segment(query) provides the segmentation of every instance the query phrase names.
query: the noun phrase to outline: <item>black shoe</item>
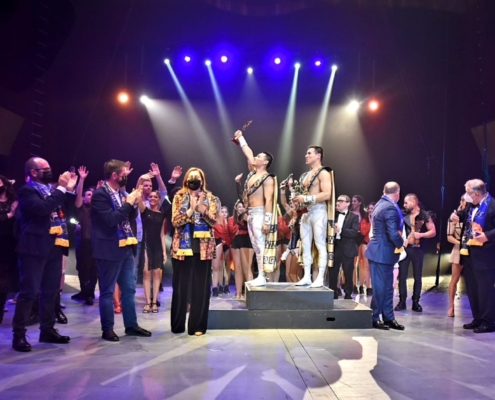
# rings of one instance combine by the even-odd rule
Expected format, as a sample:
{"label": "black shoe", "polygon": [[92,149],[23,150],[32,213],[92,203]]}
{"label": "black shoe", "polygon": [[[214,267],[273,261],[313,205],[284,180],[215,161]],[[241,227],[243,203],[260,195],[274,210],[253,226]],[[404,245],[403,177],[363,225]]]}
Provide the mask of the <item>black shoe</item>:
{"label": "black shoe", "polygon": [[91,306],[94,305],[93,298],[91,297],[89,297],[85,299],[85,305]]}
{"label": "black shoe", "polygon": [[353,294],[359,294],[359,292],[357,286],[354,286],[353,289]]}
{"label": "black shoe", "polygon": [[163,292],[164,291],[161,281],[159,287],[159,292]]}
{"label": "black shoe", "polygon": [[229,286],[227,285],[225,285],[223,289],[223,293],[226,294],[230,294]]}
{"label": "black shoe", "polygon": [[351,295],[350,294],[346,294],[344,298],[344,300],[352,300],[353,299]]}
{"label": "black shoe", "polygon": [[67,324],[68,322],[67,318],[64,313],[60,310],[57,310],[55,313],[55,319],[57,323],[62,324]]}
{"label": "black shoe", "polygon": [[84,294],[82,292],[78,292],[80,293],[77,293],[71,296],[71,299],[76,300],[84,300]]}
{"label": "black shoe", "polygon": [[26,341],[25,333],[21,334],[14,334],[14,336],[12,342],[12,347],[15,351],[22,352],[27,352],[31,351],[31,347],[30,343]]}
{"label": "black shoe", "polygon": [[63,336],[59,334],[57,329],[51,329],[51,330],[44,332],[40,332],[39,341],[41,343],[51,343],[62,344],[66,344],[70,342],[70,337],[68,336]]}
{"label": "black shoe", "polygon": [[218,294],[223,294],[224,293],[223,288],[224,287],[220,285],[218,288]]}
{"label": "black shoe", "polygon": [[474,333],[488,333],[495,332],[495,326],[488,326],[483,324],[473,330]]}
{"label": "black shoe", "polygon": [[366,295],[368,296],[372,296],[373,294],[373,289],[371,288],[367,288],[366,291]]}
{"label": "black shoe", "polygon": [[158,306],[156,307],[160,307],[161,305],[160,301],[158,299],[155,304]]}
{"label": "black shoe", "polygon": [[381,330],[389,330],[389,327],[385,325],[384,324],[382,321],[374,321],[373,324],[373,328]]}
{"label": "black shoe", "polygon": [[120,340],[113,330],[108,330],[110,331],[103,331],[102,334],[102,339],[112,342],[117,342]]}
{"label": "black shoe", "polygon": [[397,330],[401,330],[401,331],[405,330],[405,327],[402,325],[401,325],[394,319],[395,320],[387,321],[382,322],[391,329]]}
{"label": "black shoe", "polygon": [[139,336],[148,337],[152,336],[152,333],[151,332],[144,329],[137,325],[135,326],[137,327],[127,328],[125,330],[125,334],[129,336]]}
{"label": "black shoe", "polygon": [[32,314],[29,319],[29,320],[26,324],[26,326],[31,326],[39,323],[39,316],[35,314]]}
{"label": "black shoe", "polygon": [[478,322],[473,320],[471,323],[465,324],[463,325],[463,329],[465,329],[469,330],[477,328],[481,326],[482,325]]}
{"label": "black shoe", "polygon": [[419,303],[418,301],[413,301],[412,309],[413,311],[421,313],[423,311],[422,307]]}
{"label": "black shoe", "polygon": [[334,295],[334,300],[337,300],[339,297],[337,292],[335,290]]}
{"label": "black shoe", "polygon": [[406,310],[406,302],[402,300],[401,299],[394,309],[396,311],[401,311]]}
{"label": "black shoe", "polygon": [[218,291],[219,293],[218,288],[214,287],[212,290],[212,297],[218,297]]}
{"label": "black shoe", "polygon": [[360,286],[359,289],[359,294],[364,295],[364,290],[363,286]]}

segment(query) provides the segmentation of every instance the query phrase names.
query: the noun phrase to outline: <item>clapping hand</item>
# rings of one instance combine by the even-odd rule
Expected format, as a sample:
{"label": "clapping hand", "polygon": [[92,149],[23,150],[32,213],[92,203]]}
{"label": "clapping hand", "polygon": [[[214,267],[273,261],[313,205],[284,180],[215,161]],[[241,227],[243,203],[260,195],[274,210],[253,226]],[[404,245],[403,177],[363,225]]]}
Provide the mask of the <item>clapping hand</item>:
{"label": "clapping hand", "polygon": [[80,166],[78,169],[78,173],[81,180],[82,180],[86,179],[89,174],[89,170],[88,172],[85,166]]}
{"label": "clapping hand", "polygon": [[455,223],[459,223],[460,220],[456,210],[454,210],[450,217],[450,220]]}
{"label": "clapping hand", "polygon": [[66,187],[67,190],[71,192],[73,191],[77,183],[78,177],[76,173],[74,172],[72,173],[68,173],[70,174],[70,178]]}
{"label": "clapping hand", "polygon": [[243,176],[243,173],[240,174],[235,177],[235,181],[238,183],[240,182]]}
{"label": "clapping hand", "polygon": [[136,201],[142,196],[142,185],[140,185],[138,189],[134,189],[128,196],[127,195],[126,202],[132,205],[135,205]]}
{"label": "clapping hand", "polygon": [[206,211],[206,207],[204,204],[205,197],[205,193],[203,192],[202,191],[199,195],[197,202],[198,207],[198,211],[202,214],[204,214]]}
{"label": "clapping hand", "polygon": [[67,186],[71,178],[71,176],[70,172],[67,171],[65,172],[59,176],[58,183],[58,185],[63,187],[67,189]]}

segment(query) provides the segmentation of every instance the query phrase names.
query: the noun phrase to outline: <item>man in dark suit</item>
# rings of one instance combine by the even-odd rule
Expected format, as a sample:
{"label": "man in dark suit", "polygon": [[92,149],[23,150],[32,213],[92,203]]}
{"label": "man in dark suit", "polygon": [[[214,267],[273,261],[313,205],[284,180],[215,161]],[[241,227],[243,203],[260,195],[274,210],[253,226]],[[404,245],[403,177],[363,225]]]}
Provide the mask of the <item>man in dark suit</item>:
{"label": "man in dark suit", "polygon": [[138,326],[135,308],[135,290],[136,286],[134,257],[137,241],[131,230],[129,219],[135,217],[136,210],[133,205],[142,194],[142,187],[128,195],[124,192],[129,170],[124,162],[117,160],[110,160],[104,164],[104,171],[105,183],[92,195],[91,210],[92,242],[93,253],[98,269],[100,291],[99,306],[103,340],[115,342],[120,340],[114,331],[113,295],[116,283],[118,283],[122,293],[122,300],[123,316],[126,335],[150,337],[152,333]]}
{"label": "man in dark suit", "polygon": [[26,341],[25,333],[33,305],[39,294],[40,342],[65,344],[70,342],[69,336],[61,336],[54,327],[55,319],[55,301],[59,292],[62,269],[62,258],[68,254],[68,241],[66,221],[67,209],[76,197],[66,192],[72,192],[77,181],[77,176],[68,172],[63,173],[58,180],[58,188],[52,189],[49,185],[52,181],[52,172],[49,163],[42,158],[34,157],[26,161],[25,168],[26,184],[18,191],[19,225],[20,229],[17,250],[19,256],[20,290],[13,319],[13,339],[12,346],[16,351],[27,352],[31,350],[31,345]]}
{"label": "man in dark suit", "polygon": [[353,283],[352,279],[354,268],[354,259],[358,254],[358,250],[355,239],[359,231],[359,219],[357,215],[349,211],[349,207],[351,200],[349,196],[345,195],[340,195],[336,202],[336,208],[338,212],[336,213],[334,249],[334,265],[329,272],[329,286],[334,292],[334,299],[338,299],[337,290],[338,277],[341,266],[344,274],[345,279],[344,290],[346,299],[352,300],[352,296]]}
{"label": "man in dark suit", "polygon": [[[373,313],[373,328],[386,330],[391,329],[404,330],[404,326],[400,325],[395,319],[393,307],[393,269],[399,258],[399,253],[397,249],[403,249],[405,242],[401,235],[403,224],[402,214],[397,204],[400,197],[400,186],[395,182],[389,182],[385,185],[382,197],[375,206],[372,215],[372,232],[365,256],[369,261],[373,286],[373,295],[371,306]],[[383,322],[379,319],[382,314]]]}
{"label": "man in dark suit", "polygon": [[451,217],[453,222],[461,221],[463,225],[463,231],[461,245],[461,263],[464,267],[464,274],[467,292],[473,317],[473,322],[463,325],[463,329],[473,329],[473,333],[484,333],[495,332],[495,202],[492,197],[487,191],[485,183],[477,178],[466,182],[465,187],[466,193],[464,197],[468,204],[464,210],[455,212]]}

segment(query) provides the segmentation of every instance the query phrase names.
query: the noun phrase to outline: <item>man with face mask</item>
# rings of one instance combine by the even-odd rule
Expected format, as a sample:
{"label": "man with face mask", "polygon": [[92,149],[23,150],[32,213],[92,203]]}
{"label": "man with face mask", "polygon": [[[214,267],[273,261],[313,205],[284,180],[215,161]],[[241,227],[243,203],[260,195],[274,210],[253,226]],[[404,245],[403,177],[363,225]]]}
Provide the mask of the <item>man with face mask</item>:
{"label": "man with face mask", "polygon": [[[389,182],[385,184],[382,198],[375,205],[372,216],[372,237],[365,252],[365,256],[369,261],[373,286],[373,295],[371,306],[373,313],[373,328],[387,330],[391,329],[404,330],[404,326],[399,324],[395,319],[393,305],[393,273],[394,265],[399,259],[399,255],[407,241],[401,238],[401,234],[403,227],[403,216],[397,204],[400,197],[400,186],[395,182]],[[379,319],[383,315],[383,322]]]}
{"label": "man with face mask", "polygon": [[25,167],[26,185],[21,188],[18,193],[19,223],[20,230],[17,251],[19,255],[20,289],[13,320],[13,329],[14,335],[12,345],[15,351],[27,352],[31,350],[31,346],[27,341],[25,335],[27,323],[30,317],[32,306],[39,294],[40,342],[64,344],[70,341],[70,337],[60,335],[54,327],[55,319],[55,305],[56,297],[59,292],[62,269],[62,257],[68,255],[69,242],[65,217],[68,209],[74,202],[75,196],[68,193],[73,191],[77,181],[77,176],[68,172],[63,173],[58,179],[58,187],[53,190],[49,184],[53,181],[52,171],[48,161],[38,157],[33,157],[26,162]]}
{"label": "man with face mask", "polygon": [[104,173],[105,183],[92,195],[91,217],[93,256],[96,260],[98,270],[100,290],[99,307],[102,330],[102,339],[115,342],[120,340],[113,330],[114,322],[113,295],[117,282],[122,293],[123,316],[126,335],[150,337],[152,333],[138,326],[135,308],[135,290],[136,286],[134,257],[137,241],[132,232],[129,219],[135,217],[136,212],[134,205],[142,192],[142,187],[127,195],[125,188],[130,171],[123,161],[111,160],[104,164]]}
{"label": "man with face mask", "polygon": [[463,228],[461,234],[461,258],[468,296],[473,318],[472,323],[464,324],[462,328],[471,330],[475,333],[484,333],[495,332],[495,202],[487,191],[485,183],[477,178],[465,183],[466,194],[463,196],[467,203],[465,209],[461,211],[455,211],[451,216],[452,223],[463,222]]}

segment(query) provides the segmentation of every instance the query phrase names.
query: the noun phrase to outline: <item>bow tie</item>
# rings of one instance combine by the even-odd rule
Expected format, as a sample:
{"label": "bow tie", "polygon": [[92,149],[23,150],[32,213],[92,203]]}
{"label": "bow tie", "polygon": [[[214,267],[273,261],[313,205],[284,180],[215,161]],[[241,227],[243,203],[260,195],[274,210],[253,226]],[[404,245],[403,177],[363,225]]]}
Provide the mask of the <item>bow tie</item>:
{"label": "bow tie", "polygon": [[340,212],[339,210],[338,214],[346,216],[347,212],[348,211],[344,212]]}

